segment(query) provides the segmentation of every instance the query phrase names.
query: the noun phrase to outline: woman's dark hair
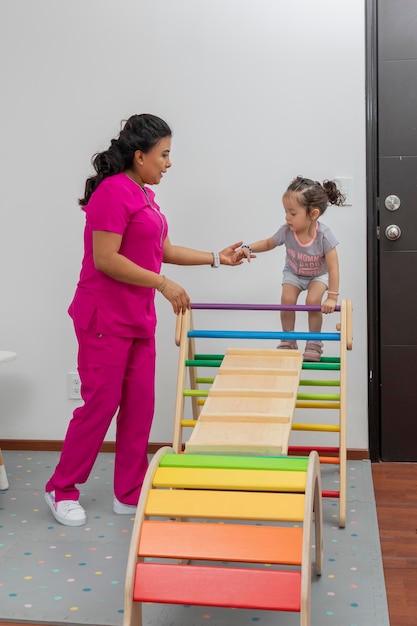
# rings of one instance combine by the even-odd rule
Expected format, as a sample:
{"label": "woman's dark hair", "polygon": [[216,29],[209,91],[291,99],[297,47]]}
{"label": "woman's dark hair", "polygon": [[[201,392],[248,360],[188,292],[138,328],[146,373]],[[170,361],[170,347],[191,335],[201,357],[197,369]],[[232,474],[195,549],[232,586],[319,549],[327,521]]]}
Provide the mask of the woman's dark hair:
{"label": "woman's dark hair", "polygon": [[323,214],[329,204],[333,204],[341,206],[345,202],[345,198],[336,185],[334,181],[324,180],[322,184],[319,182],[299,176],[297,176],[289,185],[284,195],[291,193],[297,193],[300,204],[306,208],[308,213],[312,207],[316,207],[320,210],[320,214]]}
{"label": "woman's dark hair", "polygon": [[148,114],[138,114],[130,117],[125,123],[118,137],[112,140],[108,149],[93,156],[92,163],[97,174],[88,178],[85,184],[84,197],[79,200],[80,206],[85,206],[93,193],[103,179],[123,171],[132,165],[135,152],[139,150],[145,153],[149,152],[162,138],[172,136],[171,129],[164,120],[154,115]]}

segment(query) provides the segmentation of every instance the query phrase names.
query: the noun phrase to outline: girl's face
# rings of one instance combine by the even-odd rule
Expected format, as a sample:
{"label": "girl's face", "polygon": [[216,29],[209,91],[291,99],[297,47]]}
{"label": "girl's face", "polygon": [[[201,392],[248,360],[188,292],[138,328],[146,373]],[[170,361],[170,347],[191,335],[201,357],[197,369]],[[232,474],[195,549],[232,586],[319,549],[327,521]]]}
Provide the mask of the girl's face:
{"label": "girl's face", "polygon": [[141,180],[142,184],[154,185],[159,184],[164,174],[172,164],[170,159],[171,141],[171,137],[164,137],[149,151],[145,153],[140,151],[135,152],[135,161],[137,164],[137,172]]}
{"label": "girl's face", "polygon": [[308,214],[307,208],[300,204],[298,200],[298,194],[293,192],[283,195],[283,203],[285,214],[287,224],[292,231],[299,233],[308,232],[319,216],[319,209],[314,208]]}

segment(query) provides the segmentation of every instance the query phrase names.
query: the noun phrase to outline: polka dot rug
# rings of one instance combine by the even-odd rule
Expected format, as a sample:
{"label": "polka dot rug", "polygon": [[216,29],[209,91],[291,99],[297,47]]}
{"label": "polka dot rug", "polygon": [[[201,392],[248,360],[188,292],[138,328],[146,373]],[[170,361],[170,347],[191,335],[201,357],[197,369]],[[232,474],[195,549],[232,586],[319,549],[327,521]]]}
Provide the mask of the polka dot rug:
{"label": "polka dot rug", "polygon": [[[123,598],[125,571],[133,517],[112,513],[114,454],[100,453],[88,482],[81,488],[80,502],[87,510],[87,525],[77,528],[65,527],[54,520],[44,500],[44,485],[57,463],[58,452],[2,451],[10,487],[0,493],[0,621],[22,621],[74,625],[83,624],[120,626],[123,620]],[[338,527],[338,499],[324,499],[324,573],[312,582],[312,624],[316,626],[389,626],[389,622],[370,461],[353,461],[347,467],[348,494],[346,528]],[[299,626],[299,614],[172,605],[145,604],[143,608],[143,626]],[[337,466],[322,466],[323,489],[338,490],[339,475]]]}

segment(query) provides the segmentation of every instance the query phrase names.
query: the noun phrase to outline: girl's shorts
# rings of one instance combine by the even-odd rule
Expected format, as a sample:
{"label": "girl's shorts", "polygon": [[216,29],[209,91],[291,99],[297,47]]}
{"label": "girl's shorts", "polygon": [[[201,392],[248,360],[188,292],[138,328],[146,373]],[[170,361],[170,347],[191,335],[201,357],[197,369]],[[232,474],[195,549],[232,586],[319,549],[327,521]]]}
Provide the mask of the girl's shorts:
{"label": "girl's shorts", "polygon": [[302,291],[308,290],[309,284],[314,281],[322,282],[328,289],[328,273],[326,273],[316,277],[302,277],[295,275],[292,271],[285,270],[283,273],[283,277],[282,284],[290,284]]}

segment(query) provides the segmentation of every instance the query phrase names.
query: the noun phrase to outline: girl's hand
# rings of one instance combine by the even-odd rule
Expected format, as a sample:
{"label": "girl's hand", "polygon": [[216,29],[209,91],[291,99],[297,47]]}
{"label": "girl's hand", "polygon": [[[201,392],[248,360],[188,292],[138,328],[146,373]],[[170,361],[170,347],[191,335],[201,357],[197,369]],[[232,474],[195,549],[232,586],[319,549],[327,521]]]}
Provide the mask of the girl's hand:
{"label": "girl's hand", "polygon": [[335,300],[331,298],[327,298],[322,305],[322,312],[326,314],[333,313],[337,304],[337,300]]}
{"label": "girl's hand", "polygon": [[243,263],[243,259],[247,258],[249,262],[251,258],[256,258],[256,255],[253,254],[248,247],[241,247],[243,242],[238,242],[230,246],[219,252],[220,260],[221,264],[230,265],[239,265]]}
{"label": "girl's hand", "polygon": [[232,259],[235,264],[242,264],[240,263],[244,261],[242,260],[246,258],[246,256],[243,249],[241,247],[234,252]]}
{"label": "girl's hand", "polygon": [[176,314],[182,313],[183,315],[190,306],[190,298],[185,289],[170,279],[166,278],[165,284],[161,293],[171,304],[174,312]]}

